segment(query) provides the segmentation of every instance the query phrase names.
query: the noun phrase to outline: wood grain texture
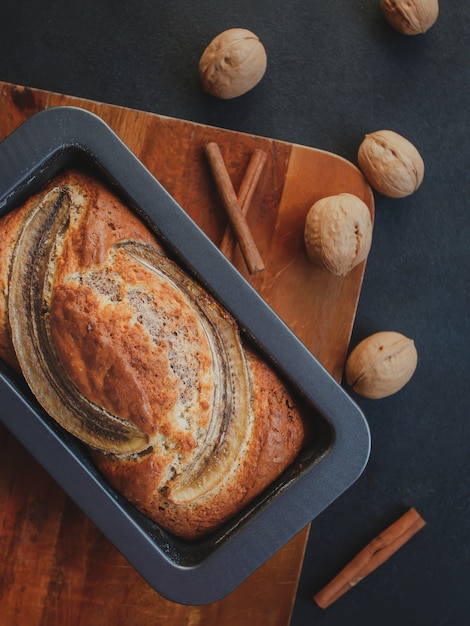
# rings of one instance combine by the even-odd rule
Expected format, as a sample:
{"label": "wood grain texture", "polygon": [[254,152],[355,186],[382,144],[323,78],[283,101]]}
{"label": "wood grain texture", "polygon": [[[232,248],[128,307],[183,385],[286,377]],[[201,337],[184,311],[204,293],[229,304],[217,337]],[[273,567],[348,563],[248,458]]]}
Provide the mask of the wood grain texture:
{"label": "wood grain texture", "polygon": [[[202,149],[210,140],[219,143],[236,192],[255,147],[266,151],[268,155],[247,219],[265,263],[265,271],[250,277],[238,249],[231,258],[235,265],[333,375],[340,380],[351,332],[364,270],[364,263],[342,280],[311,268],[304,253],[302,236],[304,219],[310,206],[317,198],[345,191],[361,196],[373,213],[372,193],[357,169],[340,157],[310,148],[76,98],[0,83],[0,141],[33,113],[55,105],[76,105],[102,116],[213,241],[219,245],[226,227],[226,219]],[[224,626],[250,625],[285,626],[289,624],[308,534],[307,527],[222,601],[200,607],[177,605],[157,595],[16,440],[0,426],[0,598],[3,626],[75,626],[95,623],[132,626],[150,624]]]}

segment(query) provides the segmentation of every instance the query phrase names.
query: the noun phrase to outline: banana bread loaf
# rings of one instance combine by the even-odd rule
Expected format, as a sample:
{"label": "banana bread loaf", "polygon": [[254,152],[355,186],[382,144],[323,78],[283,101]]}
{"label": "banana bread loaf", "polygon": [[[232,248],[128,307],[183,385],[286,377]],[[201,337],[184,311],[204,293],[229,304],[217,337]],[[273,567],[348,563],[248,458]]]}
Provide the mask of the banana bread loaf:
{"label": "banana bread loaf", "polygon": [[67,170],[20,207],[0,220],[0,357],[23,375],[35,396],[52,418],[85,443],[94,461],[107,480],[135,506],[167,530],[185,539],[197,539],[217,529],[259,494],[293,462],[305,440],[305,422],[296,400],[273,370],[244,340],[234,320],[202,287],[169,258],[149,229],[105,184],[83,172]]}

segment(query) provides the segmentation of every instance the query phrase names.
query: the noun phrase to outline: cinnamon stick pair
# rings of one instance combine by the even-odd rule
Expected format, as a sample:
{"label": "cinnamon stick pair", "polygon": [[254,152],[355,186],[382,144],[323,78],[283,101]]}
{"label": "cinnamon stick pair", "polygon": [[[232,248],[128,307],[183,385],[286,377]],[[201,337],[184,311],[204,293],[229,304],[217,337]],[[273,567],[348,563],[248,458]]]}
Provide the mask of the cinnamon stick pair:
{"label": "cinnamon stick pair", "polygon": [[212,142],[205,146],[206,155],[229,219],[230,225],[226,230],[220,246],[221,250],[226,256],[230,256],[237,239],[250,274],[254,274],[264,269],[264,264],[245,218],[260,175],[267,157],[266,153],[256,148],[253,154],[240,188],[238,198],[235,192],[224,162],[218,143]]}
{"label": "cinnamon stick pair", "polygon": [[314,600],[320,608],[326,608],[338,599],[359,582],[376,569],[395,553],[425,525],[425,521],[414,508],[410,508],[406,513],[368,544],[336,577],[314,596]]}

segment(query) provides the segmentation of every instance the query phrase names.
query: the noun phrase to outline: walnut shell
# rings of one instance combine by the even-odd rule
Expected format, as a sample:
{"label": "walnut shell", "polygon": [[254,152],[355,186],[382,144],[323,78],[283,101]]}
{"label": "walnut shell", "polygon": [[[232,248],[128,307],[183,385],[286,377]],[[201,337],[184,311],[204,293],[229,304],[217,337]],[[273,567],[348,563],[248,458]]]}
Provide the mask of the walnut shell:
{"label": "walnut shell", "polygon": [[304,239],[307,254],[311,262],[337,276],[344,276],[367,257],[371,247],[372,231],[372,223],[369,208],[361,199],[351,193],[342,193],[337,195],[325,197],[317,201],[310,209],[307,215],[304,232]]}
{"label": "walnut shell", "polygon": [[384,398],[397,392],[407,384],[413,375],[417,366],[417,351],[413,341],[400,333],[392,331],[382,331],[369,336],[358,344],[351,353],[346,364],[346,379],[348,384],[357,393],[367,398],[376,399]]}
{"label": "walnut shell", "polygon": [[199,62],[199,73],[204,91],[223,99],[235,98],[247,92],[257,85],[264,75],[267,67],[267,57],[265,49],[257,36],[249,30],[238,28],[234,28],[222,32],[212,40],[203,53]]}
{"label": "walnut shell", "polygon": [[403,34],[412,35],[423,34],[436,22],[439,12],[439,7],[438,0],[381,0],[380,5],[386,20],[394,29]]}
{"label": "walnut shell", "polygon": [[424,176],[424,162],[416,147],[408,140],[396,132],[388,130],[381,130],[366,135],[358,150],[358,160],[359,166],[367,180],[374,189],[383,195],[395,198],[401,198],[409,195],[416,191],[421,184]]}

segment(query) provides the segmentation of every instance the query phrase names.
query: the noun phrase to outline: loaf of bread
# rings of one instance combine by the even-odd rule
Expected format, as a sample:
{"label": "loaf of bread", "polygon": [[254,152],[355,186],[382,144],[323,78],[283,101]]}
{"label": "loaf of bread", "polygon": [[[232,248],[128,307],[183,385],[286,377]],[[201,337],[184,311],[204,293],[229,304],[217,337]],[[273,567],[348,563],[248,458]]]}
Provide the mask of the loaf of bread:
{"label": "loaf of bread", "polygon": [[174,535],[193,540],[215,531],[256,497],[292,463],[304,444],[306,428],[299,404],[273,370],[244,340],[234,320],[202,287],[169,258],[151,231],[106,185],[85,173],[69,170],[60,175],[26,203],[0,220],[0,357],[23,375],[37,399],[51,417],[85,444],[94,462],[109,482],[137,508]]}

